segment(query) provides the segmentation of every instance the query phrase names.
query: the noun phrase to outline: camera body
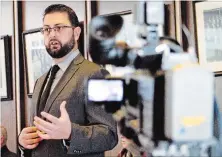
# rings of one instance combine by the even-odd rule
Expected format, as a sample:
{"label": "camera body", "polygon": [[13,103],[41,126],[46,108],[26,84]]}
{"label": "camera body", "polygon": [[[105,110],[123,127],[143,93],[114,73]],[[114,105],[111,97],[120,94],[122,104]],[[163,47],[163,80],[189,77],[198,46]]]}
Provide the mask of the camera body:
{"label": "camera body", "polygon": [[[199,156],[206,155],[208,150],[216,141],[213,134],[213,125],[214,83],[214,74],[207,69],[198,65],[197,59],[194,51],[186,52],[178,45],[173,42],[162,42],[158,36],[160,34],[157,29],[162,22],[158,20],[151,24],[148,24],[147,19],[142,24],[140,19],[138,24],[142,27],[147,26],[146,33],[142,32],[137,33],[143,38],[147,40],[146,44],[139,48],[131,48],[128,46],[120,46],[115,42],[115,37],[121,29],[124,20],[118,15],[112,15],[110,16],[98,16],[92,19],[89,29],[90,31],[89,51],[93,61],[99,64],[110,64],[116,67],[130,68],[133,69],[131,73],[123,73],[122,77],[109,76],[105,79],[90,79],[87,81],[86,88],[87,101],[92,102],[98,105],[104,105],[106,111],[112,113],[120,128],[120,132],[125,136],[133,140],[141,149],[151,156],[176,156],[180,155],[189,156]],[[145,2],[140,2],[141,6],[149,4]],[[160,6],[155,4],[156,7]],[[175,149],[180,151],[174,151]]]}
{"label": "camera body", "polygon": [[[147,152],[157,153],[156,156],[160,156],[157,150],[162,142],[166,142],[168,146],[161,149],[169,150],[172,145],[180,147],[186,147],[191,151],[201,147],[199,144],[207,142],[212,144],[214,140],[213,131],[213,98],[213,81],[214,77],[211,72],[195,64],[189,64],[185,65],[179,65],[179,66],[161,73],[154,76],[148,70],[138,70],[121,78],[111,77],[104,79],[90,79],[87,86],[88,100],[98,105],[103,105],[108,113],[112,113],[119,126],[121,134],[128,138],[133,140],[140,147]],[[187,153],[187,156],[191,155],[193,153]],[[167,156],[167,153],[162,156]],[[209,149],[209,147],[205,147],[204,148]],[[191,145],[199,143],[197,145]]]}
{"label": "camera body", "polygon": [[[88,101],[105,106],[106,111],[114,114],[119,110],[124,110],[125,112],[123,116],[129,122],[130,120],[137,119],[137,124],[130,126],[135,131],[155,141],[170,140],[181,142],[188,141],[201,141],[211,139],[213,136],[213,103],[214,99],[213,94],[213,81],[214,77],[211,72],[195,64],[190,64],[183,67],[177,67],[174,69],[166,71],[155,76],[151,75],[147,70],[138,70],[121,78],[112,78],[112,77],[104,79],[89,79],[86,92]],[[200,133],[196,134],[197,129]]]}

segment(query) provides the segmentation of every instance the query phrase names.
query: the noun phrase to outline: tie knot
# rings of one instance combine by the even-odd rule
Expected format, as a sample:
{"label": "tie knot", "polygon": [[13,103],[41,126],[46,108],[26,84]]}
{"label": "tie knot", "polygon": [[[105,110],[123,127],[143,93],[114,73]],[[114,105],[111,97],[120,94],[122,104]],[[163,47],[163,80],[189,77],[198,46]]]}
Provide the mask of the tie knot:
{"label": "tie knot", "polygon": [[54,76],[58,71],[60,69],[58,65],[57,64],[53,66],[51,70],[51,75],[53,75]]}

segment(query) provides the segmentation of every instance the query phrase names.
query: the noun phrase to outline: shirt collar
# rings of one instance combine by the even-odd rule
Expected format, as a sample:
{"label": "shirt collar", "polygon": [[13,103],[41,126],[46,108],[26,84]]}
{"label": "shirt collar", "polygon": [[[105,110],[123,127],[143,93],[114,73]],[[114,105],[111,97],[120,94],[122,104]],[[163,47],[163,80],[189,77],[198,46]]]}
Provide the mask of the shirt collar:
{"label": "shirt collar", "polygon": [[[58,63],[58,65],[63,72],[65,72],[68,67],[75,57],[80,53],[78,49],[75,50],[70,52],[65,58],[62,62]],[[55,65],[55,63],[52,64]]]}

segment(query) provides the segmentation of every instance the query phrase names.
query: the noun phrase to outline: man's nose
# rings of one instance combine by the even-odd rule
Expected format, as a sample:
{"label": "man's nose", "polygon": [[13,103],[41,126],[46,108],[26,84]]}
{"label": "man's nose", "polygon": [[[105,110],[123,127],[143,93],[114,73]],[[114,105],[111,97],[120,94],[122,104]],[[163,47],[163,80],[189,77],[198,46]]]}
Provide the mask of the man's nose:
{"label": "man's nose", "polygon": [[52,28],[49,33],[49,36],[53,36],[53,38],[56,34],[56,31]]}

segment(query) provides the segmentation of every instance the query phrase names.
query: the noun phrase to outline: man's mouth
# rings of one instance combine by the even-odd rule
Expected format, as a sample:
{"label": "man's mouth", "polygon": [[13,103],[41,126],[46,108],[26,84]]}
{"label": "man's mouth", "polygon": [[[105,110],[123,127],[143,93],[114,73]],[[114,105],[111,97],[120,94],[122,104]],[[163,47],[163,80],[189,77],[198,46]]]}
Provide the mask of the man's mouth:
{"label": "man's mouth", "polygon": [[49,43],[50,49],[53,50],[58,50],[61,46],[60,47],[60,42],[56,40],[51,40]]}

